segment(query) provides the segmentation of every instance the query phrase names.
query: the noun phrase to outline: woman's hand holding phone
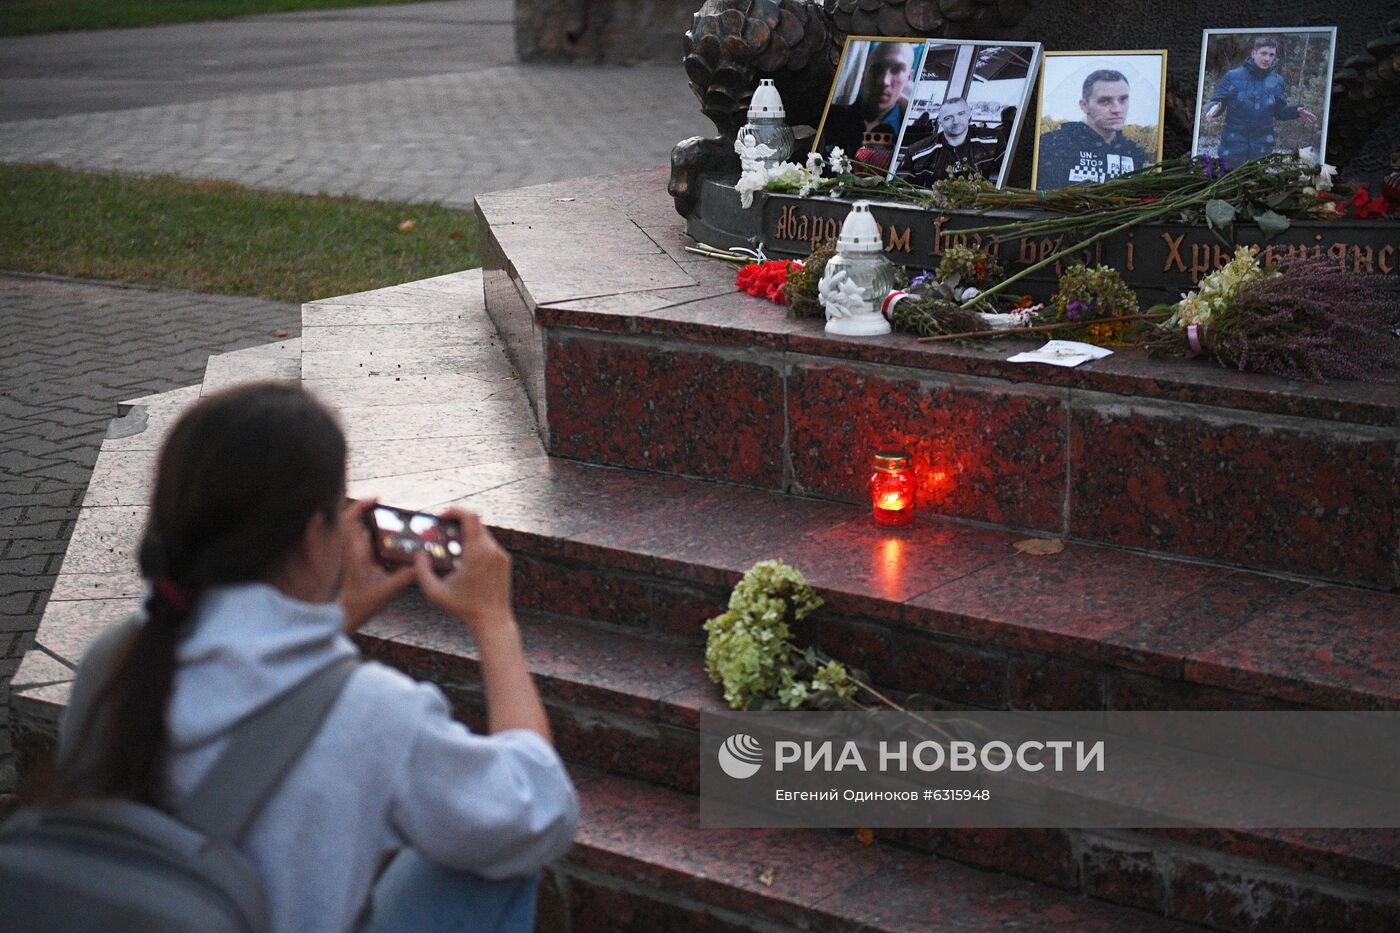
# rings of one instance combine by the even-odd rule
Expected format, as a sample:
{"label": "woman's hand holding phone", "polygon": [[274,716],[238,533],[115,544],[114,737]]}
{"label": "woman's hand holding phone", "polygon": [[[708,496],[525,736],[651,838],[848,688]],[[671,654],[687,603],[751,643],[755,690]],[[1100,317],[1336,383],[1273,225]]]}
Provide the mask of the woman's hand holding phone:
{"label": "woman's hand holding phone", "polygon": [[518,626],[514,617],[511,593],[511,559],[507,552],[498,544],[475,513],[452,507],[440,516],[460,522],[462,550],[460,564],[445,576],[438,577],[425,554],[416,554],[414,566],[420,587],[427,598],[466,624],[478,648],[490,731],[494,733],[512,729],[526,729],[535,732],[547,741],[552,741],[548,720],[528,670]]}
{"label": "woman's hand holding phone", "polygon": [[429,600],[464,622],[477,638],[494,627],[505,625],[514,628],[511,589],[511,560],[509,555],[494,539],[476,514],[460,508],[451,508],[441,513],[440,518],[459,522],[461,530],[462,555],[455,569],[441,577],[434,573],[425,554],[416,555],[414,565],[420,587]]}
{"label": "woman's hand holding phone", "polygon": [[383,608],[414,579],[415,572],[412,566],[402,566],[389,570],[375,557],[369,536],[365,531],[365,515],[378,503],[375,498],[351,501],[342,511],[340,518],[340,532],[343,542],[341,583],[338,600],[344,610],[346,632],[354,632]]}

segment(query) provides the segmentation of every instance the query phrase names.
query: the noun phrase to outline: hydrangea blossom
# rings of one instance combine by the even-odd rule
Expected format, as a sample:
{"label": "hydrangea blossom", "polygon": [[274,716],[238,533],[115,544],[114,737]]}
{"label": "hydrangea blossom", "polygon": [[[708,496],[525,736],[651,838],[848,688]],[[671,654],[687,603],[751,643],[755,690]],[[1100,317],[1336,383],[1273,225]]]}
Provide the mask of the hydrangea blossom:
{"label": "hydrangea blossom", "polygon": [[777,561],[762,561],[753,566],[732,592],[727,611],[705,623],[707,638],[705,661],[710,678],[723,686],[725,699],[733,708],[744,709],[767,698],[778,698],[790,709],[802,704],[810,691],[821,687],[806,682],[794,673],[797,651],[791,640],[790,622],[799,622],[823,603],[798,570]]}

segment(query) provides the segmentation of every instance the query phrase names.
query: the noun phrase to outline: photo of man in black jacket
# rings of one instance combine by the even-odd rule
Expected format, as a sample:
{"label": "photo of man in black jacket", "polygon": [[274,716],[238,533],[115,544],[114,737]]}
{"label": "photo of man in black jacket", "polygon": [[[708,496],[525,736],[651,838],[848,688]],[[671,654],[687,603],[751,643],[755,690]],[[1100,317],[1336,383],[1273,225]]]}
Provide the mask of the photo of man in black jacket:
{"label": "photo of man in black jacket", "polygon": [[1083,82],[1079,106],[1083,120],[1068,123],[1040,138],[1036,168],[1035,187],[1040,190],[1053,190],[1080,183],[1100,183],[1141,168],[1155,160],[1145,148],[1127,137],[1124,131],[1130,104],[1130,82],[1122,72],[1111,69],[1099,69],[1090,73]]}

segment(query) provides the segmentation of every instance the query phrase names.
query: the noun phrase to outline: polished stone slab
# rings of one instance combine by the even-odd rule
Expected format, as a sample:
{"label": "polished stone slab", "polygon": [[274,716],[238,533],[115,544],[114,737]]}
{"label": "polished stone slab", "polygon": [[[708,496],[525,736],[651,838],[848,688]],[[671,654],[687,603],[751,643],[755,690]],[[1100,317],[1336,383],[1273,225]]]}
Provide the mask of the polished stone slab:
{"label": "polished stone slab", "polygon": [[201,389],[201,394],[208,395],[242,383],[267,380],[278,381],[295,381],[300,375],[301,340],[293,339],[281,343],[247,349],[211,357]]}
{"label": "polished stone slab", "polygon": [[[913,457],[920,507],[952,517],[1243,567],[1388,589],[1400,583],[1400,373],[1381,374],[1379,381],[1306,384],[1223,369],[1204,360],[1154,360],[1131,348],[1074,369],[1009,363],[1007,357],[1042,341],[1014,338],[976,346],[920,342],[903,333],[856,340],[826,334],[820,320],[794,320],[778,305],[740,293],[733,286],[735,266],[689,253],[680,219],[669,213],[663,173],[650,170],[481,197],[487,307],[525,384],[548,451],[556,456],[856,503],[864,502],[870,452],[883,446],[903,446]],[[642,273],[669,262],[692,283],[643,289],[644,273],[599,292],[597,270],[624,268]],[[587,252],[588,268],[581,273],[566,259]]]}
{"label": "polished stone slab", "polygon": [[[700,624],[722,610],[729,586],[755,560],[780,557],[802,568],[829,606],[806,636],[869,673],[882,686],[991,708],[1129,708],[1153,691],[1186,704],[1274,708],[1296,702],[1343,708],[1400,706],[1384,661],[1366,653],[1385,636],[1396,597],[1352,588],[1310,588],[1297,581],[1073,543],[1057,556],[1029,556],[1013,547],[1025,532],[944,519],[925,511],[909,529],[876,529],[863,506],[635,469],[617,469],[545,456],[519,380],[497,362],[481,368],[417,378],[365,377],[309,381],[338,400],[351,442],[351,492],[428,510],[455,503],[480,512],[514,554],[520,606],[546,615],[526,620],[526,643],[566,754],[672,787],[693,789],[694,732],[699,711],[720,703],[700,666]],[[795,880],[791,905],[763,901],[768,886],[740,883],[745,874],[713,868],[736,857],[728,842],[703,852],[680,836],[657,840],[653,817],[680,804],[653,789],[626,795],[658,810],[597,830],[584,861],[592,870],[673,882],[726,905],[781,917],[879,917],[892,930],[911,917],[985,923],[1028,917],[1065,922],[1110,918],[1148,929],[1156,920],[1074,895],[1039,901],[1016,879],[934,869],[950,859],[905,864],[915,853],[859,848],[850,857],[883,880],[900,878],[899,895],[872,899],[854,882],[834,891]],[[142,591],[132,557],[152,448],[111,448],[99,460],[93,501],[84,511],[34,650],[25,661],[14,708],[24,730],[51,726],[66,700],[71,665],[94,633],[135,607]],[[389,659],[439,681],[465,716],[479,715],[476,669],[466,634],[409,593],[362,634]],[[605,350],[633,362],[611,373],[630,404],[643,406],[683,370],[662,353],[660,366],[642,359],[662,336],[635,332]],[[1101,896],[1121,900],[1106,876],[1135,864],[1099,839],[1086,838],[1044,878],[1054,884],[1090,869]],[[931,846],[931,851],[1020,875],[1040,870],[1021,856],[1032,837],[1004,836],[978,848],[959,836]],[[856,415],[829,405],[844,370],[829,359],[803,359],[808,429]],[[1309,858],[1303,846],[1281,846],[1268,864],[1241,866],[1236,885],[1249,892],[1280,879],[1274,866]],[[694,372],[724,365],[771,366],[758,349],[720,345],[711,354],[691,341],[682,351],[702,358]],[[753,399],[731,388],[727,408],[693,413],[694,423],[720,429],[754,419]],[[940,373],[904,370],[899,377],[941,386],[949,398],[988,392],[987,385]],[[1198,840],[1152,879],[1213,865],[1215,840]],[[138,400],[163,425],[198,392]],[[1007,394],[1061,404],[1064,390],[1013,382]],[[873,399],[888,391],[888,372],[863,363]],[[1184,904],[1215,883],[1205,878],[1177,883]],[[956,876],[961,894],[953,902],[926,892]],[[1006,906],[984,906],[980,884],[988,876]],[[679,400],[663,417],[680,431],[689,423]],[[566,338],[583,345],[609,336],[577,327]],[[681,869],[664,869],[678,842],[688,846]],[[1316,893],[1288,875],[1290,896],[1307,899]],[[349,323],[325,326],[326,335],[354,340]],[[791,858],[811,867],[810,844],[794,845]],[[627,414],[617,420],[616,449],[625,452]],[[600,819],[624,802],[596,799]],[[911,420],[943,416],[936,406],[910,413]],[[1383,861],[1371,873],[1382,885],[1393,875]],[[1323,623],[1333,609],[1346,617],[1334,630]],[[1390,904],[1367,890],[1357,905]],[[1277,916],[1306,917],[1304,906]],[[600,423],[616,415],[599,406]]]}

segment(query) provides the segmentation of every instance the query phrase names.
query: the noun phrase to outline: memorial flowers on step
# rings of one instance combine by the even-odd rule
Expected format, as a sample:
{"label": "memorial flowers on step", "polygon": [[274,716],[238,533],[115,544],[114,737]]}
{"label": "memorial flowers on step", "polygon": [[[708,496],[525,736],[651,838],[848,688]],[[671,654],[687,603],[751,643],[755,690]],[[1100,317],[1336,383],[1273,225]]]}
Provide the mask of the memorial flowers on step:
{"label": "memorial flowers on step", "polygon": [[727,611],[703,624],[707,635],[705,662],[709,677],[724,688],[724,698],[733,709],[850,708],[858,685],[846,667],[818,650],[800,648],[793,642],[793,628],[824,603],[798,571],[785,563],[769,560],[756,563],[733,589]]}
{"label": "memorial flowers on step", "polygon": [[1183,297],[1171,318],[1158,329],[1147,345],[1156,355],[1206,356],[1227,368],[1320,382],[1332,378],[1364,379],[1376,371],[1400,368],[1400,299],[1378,276],[1356,273],[1322,257],[1299,258],[1271,270],[1260,263],[1256,249],[1242,248],[1231,263],[1207,277],[1198,289]]}
{"label": "memorial flowers on step", "polygon": [[849,174],[828,163],[834,174],[817,175],[794,165],[783,177],[771,179],[746,170],[738,185],[747,206],[755,190],[884,197],[938,209],[988,210],[1009,209],[1037,211],[1033,217],[959,230],[963,234],[995,235],[1003,240],[1040,237],[1060,240],[1063,246],[983,291],[988,297],[999,293],[1026,276],[1078,253],[1100,240],[1148,221],[1170,219],[1204,224],[1227,240],[1236,222],[1253,222],[1269,237],[1289,229],[1290,218],[1337,217],[1337,201],[1324,192],[1331,187],[1333,168],[1317,165],[1304,154],[1284,153],[1267,155],[1234,168],[1212,160],[1182,156],[1094,185],[1074,185],[1050,191],[994,187],[983,178],[956,175],[925,189],[902,180]]}
{"label": "memorial flowers on step", "polygon": [[823,318],[825,313],[819,299],[818,288],[828,262],[835,253],[835,245],[833,240],[817,247],[799,267],[789,271],[785,288],[789,316],[796,318]]}
{"label": "memorial flowers on step", "polygon": [[1208,324],[1216,313],[1229,307],[1246,285],[1277,273],[1264,268],[1259,259],[1260,251],[1257,246],[1237,247],[1233,257],[1226,265],[1209,273],[1198,282],[1197,287],[1185,294],[1166,323],[1168,327],[1183,328]]}
{"label": "memorial flowers on step", "polygon": [[729,707],[739,710],[796,710],[869,709],[858,698],[864,696],[889,709],[908,711],[869,683],[863,674],[816,648],[799,646],[794,640],[794,628],[824,603],[798,570],[776,559],[757,562],[733,588],[726,612],[703,623],[707,636],[705,667],[711,679],[722,686]]}
{"label": "memorial flowers on step", "polygon": [[939,279],[945,281],[956,275],[961,284],[983,290],[1001,281],[1005,273],[1000,261],[986,249],[957,244],[946,249],[938,265],[937,272]]}
{"label": "memorial flowers on step", "polygon": [[737,274],[735,283],[738,288],[753,296],[765,298],[779,304],[785,303],[786,299],[785,287],[792,270],[802,266],[801,262],[793,260],[769,260],[744,266]]}
{"label": "memorial flowers on step", "polygon": [[1347,208],[1351,216],[1359,219],[1378,218],[1384,218],[1396,209],[1396,205],[1391,205],[1383,195],[1371,196],[1367,185],[1363,183],[1359,186],[1347,204]]}
{"label": "memorial flowers on step", "polygon": [[1122,339],[1124,322],[1118,319],[1138,315],[1138,300],[1116,270],[1108,266],[1075,264],[1069,267],[1060,278],[1057,291],[1050,301],[1048,308],[1052,321],[1082,324],[1084,340],[1094,343],[1116,342]]}

